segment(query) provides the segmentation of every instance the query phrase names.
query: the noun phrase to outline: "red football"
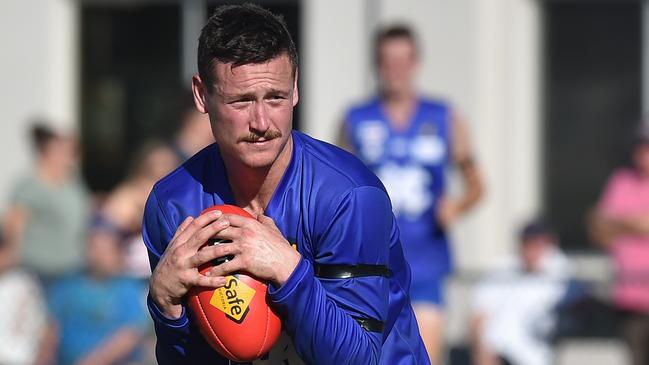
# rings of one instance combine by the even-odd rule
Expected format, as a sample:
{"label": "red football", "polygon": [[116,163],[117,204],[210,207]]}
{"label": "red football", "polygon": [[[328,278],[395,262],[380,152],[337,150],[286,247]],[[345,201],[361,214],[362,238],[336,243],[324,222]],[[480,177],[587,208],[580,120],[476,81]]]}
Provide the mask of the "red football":
{"label": "red football", "polygon": [[[194,288],[189,292],[188,304],[193,313],[201,332],[211,346],[222,355],[234,361],[250,361],[260,357],[269,351],[279,337],[281,330],[281,321],[268,305],[267,292],[267,285],[247,275],[241,273],[237,273],[226,277],[226,284],[223,288],[214,289],[199,287]],[[238,207],[230,205],[218,205],[206,209],[203,213],[213,210],[219,210],[224,213],[252,217],[249,213]],[[214,266],[217,262],[204,265],[199,268],[202,274]]]}

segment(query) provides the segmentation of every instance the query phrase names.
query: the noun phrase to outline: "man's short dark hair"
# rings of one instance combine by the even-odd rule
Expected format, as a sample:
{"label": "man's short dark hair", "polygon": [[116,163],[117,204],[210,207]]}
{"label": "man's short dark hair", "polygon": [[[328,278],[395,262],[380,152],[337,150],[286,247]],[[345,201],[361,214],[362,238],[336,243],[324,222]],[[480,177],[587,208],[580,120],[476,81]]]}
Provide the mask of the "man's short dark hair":
{"label": "man's short dark hair", "polygon": [[379,62],[379,53],[381,45],[386,41],[396,39],[404,39],[408,40],[413,44],[416,55],[418,52],[418,47],[416,37],[414,33],[411,28],[405,25],[401,24],[397,24],[380,29],[376,34],[375,39],[374,47],[375,61],[378,66]]}
{"label": "man's short dark hair", "polygon": [[199,39],[198,52],[198,70],[202,81],[208,85],[208,91],[214,81],[213,70],[214,62],[231,63],[235,66],[250,64],[264,63],[284,54],[288,55],[295,76],[298,63],[298,58],[296,48],[283,18],[265,9],[253,4],[245,4],[241,5],[227,5],[217,8],[203,28]]}

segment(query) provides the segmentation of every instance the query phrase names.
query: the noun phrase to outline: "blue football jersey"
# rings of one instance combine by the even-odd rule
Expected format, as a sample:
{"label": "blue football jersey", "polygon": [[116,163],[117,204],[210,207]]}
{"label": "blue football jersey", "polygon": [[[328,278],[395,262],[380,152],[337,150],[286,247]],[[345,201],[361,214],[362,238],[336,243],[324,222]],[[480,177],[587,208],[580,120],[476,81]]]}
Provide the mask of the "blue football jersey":
{"label": "blue football jersey", "polygon": [[436,212],[439,199],[445,194],[446,184],[445,174],[450,156],[449,122],[450,116],[449,109],[445,104],[429,100],[419,99],[414,114],[407,127],[402,130],[395,129],[390,123],[380,99],[376,98],[368,102],[351,108],[347,114],[345,128],[355,152],[371,170],[375,172],[385,186],[389,194],[400,231],[405,255],[412,268],[413,281],[431,281],[431,278],[439,278],[451,271],[451,261],[448,242],[446,234],[438,223]]}
{"label": "blue football jersey", "polygon": [[[282,319],[283,336],[270,352],[252,364],[294,365],[307,364],[429,364],[408,297],[410,272],[403,256],[398,230],[388,197],[381,183],[358,159],[338,148],[293,131],[293,152],[290,163],[264,213],[274,220],[286,239],[297,247],[302,259],[287,282],[279,288],[269,284],[268,291],[270,302]],[[234,204],[223,163],[217,145],[211,145],[193,157],[154,186],[146,205],[143,224],[143,237],[154,268],[180,223],[188,216],[197,217],[205,208],[219,204]],[[187,310],[179,319],[167,319],[149,297],[148,304],[157,334],[156,354],[160,364],[232,364],[207,345]],[[344,278],[328,275],[331,269],[342,267],[389,267],[389,274],[371,273]],[[365,326],[366,321],[374,326]]]}

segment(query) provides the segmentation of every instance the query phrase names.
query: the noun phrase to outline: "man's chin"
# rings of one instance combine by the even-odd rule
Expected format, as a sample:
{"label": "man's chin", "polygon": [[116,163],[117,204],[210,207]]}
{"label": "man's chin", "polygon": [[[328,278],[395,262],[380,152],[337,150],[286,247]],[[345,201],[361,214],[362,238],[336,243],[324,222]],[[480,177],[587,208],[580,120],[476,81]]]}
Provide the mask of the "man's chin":
{"label": "man's chin", "polygon": [[242,163],[246,166],[253,169],[260,169],[269,168],[273,163],[276,159],[277,155],[276,154],[262,153],[256,153],[256,154],[245,156],[241,156]]}

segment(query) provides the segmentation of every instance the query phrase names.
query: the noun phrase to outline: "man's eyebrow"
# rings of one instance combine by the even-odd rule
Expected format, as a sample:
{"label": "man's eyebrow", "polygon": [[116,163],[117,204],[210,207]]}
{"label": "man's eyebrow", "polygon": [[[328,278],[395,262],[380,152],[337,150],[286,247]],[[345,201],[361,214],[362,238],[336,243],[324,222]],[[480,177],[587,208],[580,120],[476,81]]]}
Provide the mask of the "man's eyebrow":
{"label": "man's eyebrow", "polygon": [[[249,92],[235,93],[226,93],[221,91],[217,91],[223,99],[231,100],[234,99],[243,99],[247,100],[256,98],[255,93]],[[270,88],[264,95],[274,95],[287,96],[291,94],[291,90],[280,89],[274,88]]]}
{"label": "man's eyebrow", "polygon": [[290,94],[290,90],[282,89],[271,88],[268,92],[267,94],[282,95],[286,95]]}
{"label": "man's eyebrow", "polygon": [[219,92],[220,96],[224,99],[229,99],[227,100],[236,99],[245,99],[247,100],[256,98],[254,93],[247,92],[239,93],[229,93]]}

